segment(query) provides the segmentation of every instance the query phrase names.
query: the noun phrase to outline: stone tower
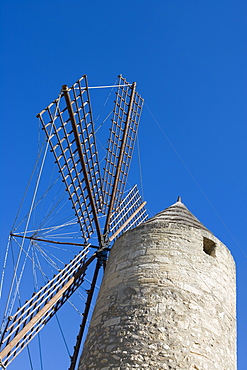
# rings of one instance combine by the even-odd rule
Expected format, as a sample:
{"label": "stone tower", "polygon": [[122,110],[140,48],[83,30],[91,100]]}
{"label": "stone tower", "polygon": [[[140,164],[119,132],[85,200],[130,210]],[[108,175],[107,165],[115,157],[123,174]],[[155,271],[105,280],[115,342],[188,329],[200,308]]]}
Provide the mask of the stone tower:
{"label": "stone tower", "polygon": [[156,369],[187,370],[236,370],[235,269],[234,261],[228,249],[179,201],[138,227],[123,234],[116,242],[111,251],[105,274],[93,315],[78,370]]}

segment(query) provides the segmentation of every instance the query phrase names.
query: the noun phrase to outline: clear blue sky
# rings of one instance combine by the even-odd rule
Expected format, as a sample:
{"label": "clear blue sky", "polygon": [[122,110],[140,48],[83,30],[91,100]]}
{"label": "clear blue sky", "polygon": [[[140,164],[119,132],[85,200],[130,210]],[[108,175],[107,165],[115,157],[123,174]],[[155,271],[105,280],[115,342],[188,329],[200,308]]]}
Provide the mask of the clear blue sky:
{"label": "clear blue sky", "polygon": [[[87,74],[91,86],[113,84],[120,72],[131,82],[136,80],[138,92],[146,99],[140,127],[139,137],[144,195],[151,216],[175,202],[178,195],[182,196],[183,202],[213,233],[229,247],[235,259],[237,268],[238,320],[238,370],[245,370],[247,366],[247,299],[246,289],[247,277],[246,178],[247,62],[247,0],[192,1],[188,0],[126,1],[40,0],[2,0],[0,5],[1,33],[1,123],[0,127],[1,177],[1,259],[13,221],[36,157],[37,151],[38,122],[35,116],[57,96],[62,84],[72,85],[82,74]],[[14,362],[9,369],[18,370]],[[138,171],[135,159],[132,166]],[[130,174],[130,181],[136,177]],[[48,362],[52,364],[51,353]]]}

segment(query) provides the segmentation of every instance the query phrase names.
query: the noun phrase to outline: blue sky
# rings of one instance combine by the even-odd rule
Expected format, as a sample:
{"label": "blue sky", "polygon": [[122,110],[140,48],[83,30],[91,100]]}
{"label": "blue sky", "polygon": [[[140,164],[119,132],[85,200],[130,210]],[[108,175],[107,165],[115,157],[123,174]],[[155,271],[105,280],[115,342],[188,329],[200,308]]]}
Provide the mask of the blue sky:
{"label": "blue sky", "polygon": [[[1,259],[13,221],[23,194],[37,154],[38,136],[38,121],[35,116],[56,97],[63,84],[72,85],[82,74],[87,74],[90,86],[113,84],[120,73],[130,82],[136,81],[138,91],[145,99],[139,134],[142,181],[139,177],[138,155],[133,160],[130,182],[142,182],[145,200],[147,200],[149,213],[153,215],[175,202],[178,195],[199,220],[229,247],[235,259],[237,268],[238,317],[238,370],[245,370],[247,365],[247,314],[246,285],[247,280],[246,213],[246,174],[247,58],[247,2],[238,0],[196,1],[159,0],[151,2],[144,0],[117,2],[112,0],[98,1],[73,0],[69,1],[28,1],[2,0],[0,5],[1,79],[1,123],[0,127],[1,181]],[[95,92],[94,118],[100,112],[101,104]],[[13,361],[10,369],[18,369]],[[110,91],[104,91],[106,99]]]}

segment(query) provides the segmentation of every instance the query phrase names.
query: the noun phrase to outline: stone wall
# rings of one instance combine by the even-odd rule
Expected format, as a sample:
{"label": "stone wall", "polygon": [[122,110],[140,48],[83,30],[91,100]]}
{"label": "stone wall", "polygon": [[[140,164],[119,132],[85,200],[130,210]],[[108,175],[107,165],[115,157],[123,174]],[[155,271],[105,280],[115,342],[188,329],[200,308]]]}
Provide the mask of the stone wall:
{"label": "stone wall", "polygon": [[79,370],[98,369],[104,370],[131,369],[236,370],[235,265],[229,250],[207,230],[159,220],[152,220],[122,235],[113,246],[109,259],[79,366]]}

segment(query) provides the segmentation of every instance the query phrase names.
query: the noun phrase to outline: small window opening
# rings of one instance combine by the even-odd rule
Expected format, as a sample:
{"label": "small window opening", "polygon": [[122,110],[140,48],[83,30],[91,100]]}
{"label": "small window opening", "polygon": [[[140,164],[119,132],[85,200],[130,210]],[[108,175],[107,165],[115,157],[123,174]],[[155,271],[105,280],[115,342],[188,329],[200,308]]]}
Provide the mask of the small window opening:
{"label": "small window opening", "polygon": [[211,240],[207,238],[204,237],[203,240],[203,251],[207,254],[213,257],[217,256],[216,255],[215,252],[216,248],[216,244]]}

